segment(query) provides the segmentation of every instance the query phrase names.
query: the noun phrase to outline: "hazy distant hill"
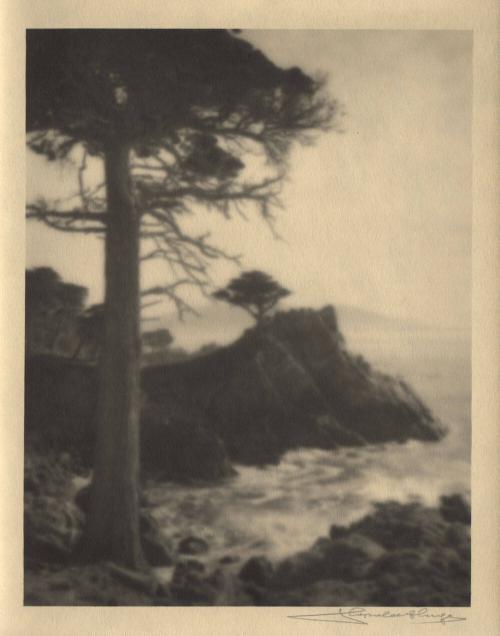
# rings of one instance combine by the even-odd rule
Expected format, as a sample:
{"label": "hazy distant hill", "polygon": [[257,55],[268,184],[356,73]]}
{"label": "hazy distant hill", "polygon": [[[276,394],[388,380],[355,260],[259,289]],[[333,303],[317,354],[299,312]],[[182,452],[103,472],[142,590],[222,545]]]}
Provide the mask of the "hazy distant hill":
{"label": "hazy distant hill", "polygon": [[[197,308],[200,316],[189,315],[185,317],[184,321],[180,322],[174,311],[152,325],[164,326],[171,330],[175,338],[174,346],[181,346],[187,349],[195,349],[204,344],[212,342],[226,344],[233,341],[239,337],[243,331],[253,325],[253,321],[244,311],[219,302],[213,302]],[[407,332],[426,331],[432,328],[422,323],[392,317],[356,307],[344,305],[335,305],[341,331],[347,339],[369,336],[374,334],[390,336]]]}
{"label": "hazy distant hill", "polygon": [[415,330],[428,329],[428,326],[423,323],[389,316],[349,305],[339,305],[336,308],[341,331],[392,331],[399,332],[407,330]]}
{"label": "hazy distant hill", "polygon": [[175,312],[170,313],[156,323],[150,323],[167,327],[174,336],[173,346],[181,346],[189,350],[196,349],[205,344],[214,342],[218,344],[227,344],[238,338],[244,330],[250,327],[254,323],[253,319],[242,310],[215,301],[196,308],[200,316],[187,314],[182,323]]}

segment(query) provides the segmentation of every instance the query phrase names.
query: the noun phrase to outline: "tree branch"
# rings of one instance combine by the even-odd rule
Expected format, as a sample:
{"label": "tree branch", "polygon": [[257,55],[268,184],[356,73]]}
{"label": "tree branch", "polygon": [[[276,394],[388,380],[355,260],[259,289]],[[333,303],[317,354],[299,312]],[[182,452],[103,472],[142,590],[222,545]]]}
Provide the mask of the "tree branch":
{"label": "tree branch", "polygon": [[48,217],[52,220],[65,220],[69,222],[82,221],[98,221],[104,224],[106,221],[106,213],[90,212],[80,208],[75,208],[71,210],[62,211],[48,208],[42,203],[38,204],[28,204],[26,207],[28,219],[33,219],[46,220]]}

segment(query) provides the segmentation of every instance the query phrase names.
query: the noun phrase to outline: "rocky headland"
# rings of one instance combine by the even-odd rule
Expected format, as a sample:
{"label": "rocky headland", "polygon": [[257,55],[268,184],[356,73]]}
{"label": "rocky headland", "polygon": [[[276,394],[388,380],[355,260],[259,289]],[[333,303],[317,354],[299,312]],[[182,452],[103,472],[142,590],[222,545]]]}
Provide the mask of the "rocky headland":
{"label": "rocky headland", "polygon": [[[356,446],[414,439],[433,442],[440,440],[446,431],[410,387],[401,379],[392,378],[374,369],[361,357],[348,353],[332,306],[319,310],[295,310],[279,313],[259,326],[249,330],[238,340],[207,355],[177,363],[143,368],[142,376],[143,398],[141,429],[142,464],[146,472],[164,480],[217,479],[233,474],[232,463],[259,465],[277,463],[286,450],[303,447],[334,449],[340,446]],[[56,447],[75,451],[85,464],[91,461],[94,438],[94,419],[97,389],[96,368],[84,363],[46,356],[29,359],[26,366],[26,433],[39,432]]]}

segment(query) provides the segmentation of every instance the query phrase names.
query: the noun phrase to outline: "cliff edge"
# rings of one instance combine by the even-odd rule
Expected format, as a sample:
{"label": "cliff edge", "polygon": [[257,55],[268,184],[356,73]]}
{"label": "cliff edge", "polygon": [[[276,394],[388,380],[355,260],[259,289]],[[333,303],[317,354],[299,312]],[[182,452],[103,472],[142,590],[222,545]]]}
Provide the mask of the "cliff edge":
{"label": "cliff edge", "polygon": [[231,459],[240,463],[261,464],[277,462],[282,454],[291,448],[308,447],[331,448],[416,439],[426,441],[438,441],[446,431],[410,387],[402,380],[392,378],[375,370],[362,358],[349,353],[339,330],[334,307],[328,306],[320,310],[304,309],[281,312],[246,333],[235,343],[210,354],[181,364],[144,369],[143,383],[146,400],[145,412],[180,414],[199,420],[222,440]]}
{"label": "cliff edge", "polygon": [[[232,474],[231,462],[261,465],[278,462],[283,453],[292,448],[313,447],[332,449],[339,447],[410,440],[437,441],[445,435],[445,429],[407,384],[373,369],[364,359],[348,352],[338,327],[334,307],[328,306],[320,310],[304,309],[281,312],[245,333],[234,343],[209,354],[178,363],[144,368],[142,374],[143,399],[141,434],[142,463],[146,470],[163,479],[215,479]],[[77,452],[85,463],[91,463],[97,384],[95,367],[62,358],[44,356],[28,359],[26,363],[26,435],[37,432],[53,445]]]}

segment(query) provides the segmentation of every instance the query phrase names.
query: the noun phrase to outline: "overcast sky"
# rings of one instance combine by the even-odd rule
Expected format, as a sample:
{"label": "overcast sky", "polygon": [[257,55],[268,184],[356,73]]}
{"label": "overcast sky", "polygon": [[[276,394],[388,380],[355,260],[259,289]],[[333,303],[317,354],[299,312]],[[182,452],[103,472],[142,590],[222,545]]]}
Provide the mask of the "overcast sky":
{"label": "overcast sky", "polygon": [[[297,147],[292,156],[290,175],[283,192],[284,209],[278,211],[278,231],[284,241],[276,241],[262,221],[250,213],[248,222],[238,218],[228,222],[200,211],[193,224],[211,230],[219,246],[244,255],[243,268],[258,268],[269,272],[294,292],[289,304],[319,306],[329,303],[347,304],[440,326],[468,326],[470,322],[471,244],[471,72],[472,36],[466,31],[260,31],[243,33],[280,66],[298,65],[308,72],[327,73],[330,93],[344,105],[343,133],[329,132],[308,148]],[[30,222],[27,231],[27,266],[52,265],[66,280],[86,285],[91,290],[90,302],[98,302],[102,294],[102,243],[94,238],[57,233]],[[74,175],[71,166],[58,166],[29,155],[27,198],[59,196],[70,188]],[[212,270],[216,283],[221,285],[238,272],[223,262]],[[162,278],[167,270],[159,264],[156,276]],[[196,304],[205,302],[193,297]]]}

